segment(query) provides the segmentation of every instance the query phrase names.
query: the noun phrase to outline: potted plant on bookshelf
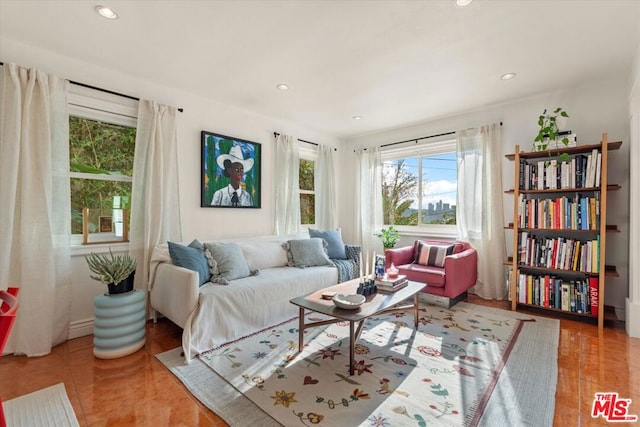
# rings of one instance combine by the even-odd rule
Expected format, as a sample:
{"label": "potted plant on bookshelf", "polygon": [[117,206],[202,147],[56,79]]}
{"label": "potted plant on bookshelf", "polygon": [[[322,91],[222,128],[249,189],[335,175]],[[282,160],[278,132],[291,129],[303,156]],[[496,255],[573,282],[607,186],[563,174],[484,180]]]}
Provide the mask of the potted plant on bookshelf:
{"label": "potted plant on bookshelf", "polygon": [[136,266],[136,260],[128,254],[122,255],[114,255],[109,248],[109,254],[100,254],[92,253],[85,258],[91,272],[95,274],[90,276],[93,279],[107,285],[109,295],[123,293],[132,291]]}
{"label": "potted plant on bookshelf", "polygon": [[[570,140],[565,136],[559,140],[560,132],[565,129],[567,121],[569,117],[568,113],[563,108],[559,107],[552,112],[547,112],[546,108],[538,119],[537,123],[539,127],[537,136],[535,137],[533,145],[533,151],[542,151],[553,148],[560,148],[557,143],[562,143],[566,148]],[[559,155],[560,160],[565,161],[569,161],[569,156],[566,152]]]}
{"label": "potted plant on bookshelf", "polygon": [[379,231],[381,232],[376,233],[375,236],[380,238],[383,244],[384,249],[394,248],[396,244],[400,237],[398,232],[392,225],[386,229],[384,228]]}

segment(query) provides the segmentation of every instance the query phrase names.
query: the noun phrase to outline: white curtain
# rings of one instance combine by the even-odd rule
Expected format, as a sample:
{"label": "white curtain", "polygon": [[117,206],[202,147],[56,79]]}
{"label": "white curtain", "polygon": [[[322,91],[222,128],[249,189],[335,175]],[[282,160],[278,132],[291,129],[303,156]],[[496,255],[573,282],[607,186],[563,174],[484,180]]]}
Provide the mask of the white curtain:
{"label": "white curtain", "polygon": [[361,243],[363,256],[366,260],[375,253],[383,253],[383,248],[380,239],[374,236],[375,232],[380,230],[383,226],[382,213],[382,175],[381,154],[380,147],[371,147],[366,149],[356,150],[355,205],[356,240]]}
{"label": "white curtain", "polygon": [[299,156],[296,137],[281,134],[276,137],[276,155],[274,179],[275,183],[275,234],[278,235],[295,233],[299,230],[300,222],[299,177]]}
{"label": "white curtain", "polygon": [[35,356],[47,355],[53,346],[66,340],[68,336],[71,298],[70,263],[70,197],[68,119],[67,100],[68,82],[34,69],[25,69],[12,64],[4,64],[0,112],[0,272],[0,289],[20,287],[18,313],[5,352]]}
{"label": "white curtain", "polygon": [[337,202],[336,204],[337,193],[335,175],[335,150],[331,147],[324,145],[319,145],[315,171],[315,221],[317,229],[324,230],[336,229],[337,225]]}
{"label": "white curtain", "polygon": [[478,280],[472,291],[483,298],[492,299],[503,299],[506,295],[503,263],[506,258],[503,215],[501,164],[501,125],[493,124],[457,132],[457,159],[458,181],[457,204],[457,225],[459,238],[470,242],[478,253]]}
{"label": "white curtain", "polygon": [[151,101],[140,100],[139,104],[135,147],[132,192],[131,230],[130,237],[130,252],[136,259],[138,264],[135,276],[135,287],[139,289],[148,289],[150,256],[154,246],[167,240],[182,241],[178,176],[177,143],[177,108],[161,105]]}

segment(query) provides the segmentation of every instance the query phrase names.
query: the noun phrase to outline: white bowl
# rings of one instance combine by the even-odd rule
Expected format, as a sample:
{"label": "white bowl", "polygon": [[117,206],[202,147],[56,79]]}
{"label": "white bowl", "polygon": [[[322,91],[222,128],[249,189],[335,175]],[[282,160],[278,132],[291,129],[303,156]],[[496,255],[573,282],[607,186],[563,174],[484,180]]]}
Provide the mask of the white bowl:
{"label": "white bowl", "polygon": [[343,294],[338,294],[333,297],[332,301],[337,307],[345,309],[356,309],[360,307],[364,303],[366,299],[364,295],[358,294],[345,295]]}

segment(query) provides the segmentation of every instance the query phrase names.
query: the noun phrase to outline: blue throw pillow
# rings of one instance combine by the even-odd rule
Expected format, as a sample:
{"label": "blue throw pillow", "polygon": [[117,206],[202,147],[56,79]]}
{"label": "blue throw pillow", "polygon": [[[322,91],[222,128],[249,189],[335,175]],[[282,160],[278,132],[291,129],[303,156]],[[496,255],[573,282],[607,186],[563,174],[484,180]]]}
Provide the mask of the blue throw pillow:
{"label": "blue throw pillow", "polygon": [[209,282],[211,276],[209,268],[203,249],[203,245],[195,239],[188,247],[180,244],[168,241],[168,247],[170,256],[173,264],[182,267],[198,272],[199,276],[199,285]]}
{"label": "blue throw pillow", "polygon": [[327,253],[330,259],[347,259],[344,242],[343,242],[341,234],[341,229],[337,228],[339,229],[323,231],[313,229],[309,229],[309,234],[311,238],[320,238],[324,239],[327,243]]}

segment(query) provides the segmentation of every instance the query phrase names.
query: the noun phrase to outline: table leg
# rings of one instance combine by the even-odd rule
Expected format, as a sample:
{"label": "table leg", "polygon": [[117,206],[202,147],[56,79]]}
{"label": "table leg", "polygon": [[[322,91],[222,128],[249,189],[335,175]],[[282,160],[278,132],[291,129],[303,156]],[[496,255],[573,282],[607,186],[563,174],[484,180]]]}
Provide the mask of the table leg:
{"label": "table leg", "polygon": [[355,344],[354,325],[354,321],[350,321],[350,336],[349,334],[350,340],[350,354],[349,358],[350,362],[349,367],[349,371],[350,375],[354,375],[354,350]]}
{"label": "table leg", "polygon": [[418,328],[419,316],[419,293],[414,294],[414,322],[416,330]]}
{"label": "table leg", "polygon": [[304,331],[304,308],[300,306],[299,311],[299,352],[302,352],[304,343],[303,335]]}

